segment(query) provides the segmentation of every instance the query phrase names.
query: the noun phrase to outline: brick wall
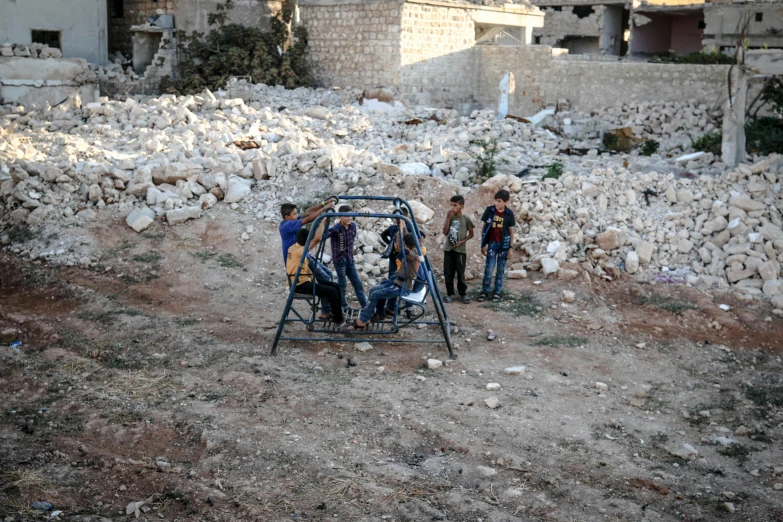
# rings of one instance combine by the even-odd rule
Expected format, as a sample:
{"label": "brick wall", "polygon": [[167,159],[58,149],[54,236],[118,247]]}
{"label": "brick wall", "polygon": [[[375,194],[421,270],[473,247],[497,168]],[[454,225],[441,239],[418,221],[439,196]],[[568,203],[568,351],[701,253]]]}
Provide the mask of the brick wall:
{"label": "brick wall", "polygon": [[536,112],[547,102],[556,102],[560,99],[568,99],[573,107],[586,111],[632,102],[649,101],[680,101],[693,99],[710,105],[724,98],[728,65],[683,65],[584,60],[554,56],[550,46],[506,47],[481,46],[476,48],[479,72],[477,95],[482,103],[491,108],[496,106],[499,92],[497,86],[506,71],[515,73],[516,92],[510,96],[510,113],[518,115],[529,115]]}
{"label": "brick wall", "polygon": [[300,19],[308,31],[310,68],[319,85],[367,88],[381,86],[400,87],[400,27],[401,1],[370,1],[366,2],[347,2],[336,5],[300,4]]}
{"label": "brick wall", "polygon": [[475,39],[475,28],[469,9],[406,2],[403,6],[401,20],[401,43],[400,81],[402,93],[407,100],[416,103],[457,108],[473,103],[475,55],[473,51]]}
{"label": "brick wall", "polygon": [[112,0],[109,0],[109,49],[111,53],[121,51],[126,58],[130,58],[132,54],[132,36],[130,32],[130,26],[144,24],[148,16],[157,14],[157,10],[163,10],[165,14],[176,14],[177,0],[123,0],[124,12],[122,17],[112,17]]}

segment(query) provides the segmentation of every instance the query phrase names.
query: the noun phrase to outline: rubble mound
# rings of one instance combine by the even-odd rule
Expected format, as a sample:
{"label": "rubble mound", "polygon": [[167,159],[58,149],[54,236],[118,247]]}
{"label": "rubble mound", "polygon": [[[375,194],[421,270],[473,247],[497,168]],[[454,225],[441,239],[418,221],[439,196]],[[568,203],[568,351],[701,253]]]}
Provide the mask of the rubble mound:
{"label": "rubble mound", "polygon": [[[773,155],[730,170],[708,153],[673,159],[666,155],[610,154],[600,151],[599,139],[561,135],[518,118],[498,121],[494,111],[476,111],[465,117],[452,110],[409,107],[395,100],[362,99],[362,91],[272,87],[233,83],[226,92],[118,100],[103,99],[83,106],[76,96],[55,107],[31,111],[19,106],[0,106],[0,199],[4,205],[2,242],[19,255],[69,264],[93,265],[101,256],[81,240],[51,244],[41,240],[20,241],[20,227],[72,227],[97,218],[101,209],[114,209],[132,229],[141,232],[158,223],[172,225],[199,218],[220,202],[267,221],[279,221],[278,208],[285,201],[316,201],[325,194],[379,194],[378,190],[416,200],[429,219],[443,204],[442,195],[410,180],[433,178],[447,192],[468,194],[469,206],[480,212],[476,190],[488,202],[496,189],[507,188],[512,192],[511,207],[520,215],[517,248],[525,254],[513,273],[538,270],[561,277],[615,277],[623,271],[635,277],[662,277],[712,288],[735,288],[742,296],[780,296],[783,290],[779,275],[783,252],[780,185],[783,157]],[[605,122],[594,118],[597,126],[637,124],[646,132],[663,132],[682,142],[682,125],[710,121],[705,108],[689,103],[679,106],[628,106]],[[380,231],[389,224],[383,220],[362,219],[358,263],[369,281],[382,273]],[[477,179],[477,162],[488,142],[497,144],[496,176],[488,180]],[[586,156],[564,154],[578,145],[588,145]],[[554,162],[562,164],[555,175],[543,176]]]}

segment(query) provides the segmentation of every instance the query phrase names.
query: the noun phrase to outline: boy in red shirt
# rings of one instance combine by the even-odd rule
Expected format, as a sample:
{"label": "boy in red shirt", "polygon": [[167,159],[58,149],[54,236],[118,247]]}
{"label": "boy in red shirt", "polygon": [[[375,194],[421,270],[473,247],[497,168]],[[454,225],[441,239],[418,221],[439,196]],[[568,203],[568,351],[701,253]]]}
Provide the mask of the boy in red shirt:
{"label": "boy in red shirt", "polygon": [[500,190],[495,195],[495,205],[486,208],[481,219],[483,224],[481,250],[486,259],[482,289],[477,301],[481,302],[486,299],[490,291],[493,273],[497,269],[495,279],[492,301],[499,301],[504,281],[504,274],[509,252],[514,239],[515,215],[507,205],[511,195],[505,190]]}

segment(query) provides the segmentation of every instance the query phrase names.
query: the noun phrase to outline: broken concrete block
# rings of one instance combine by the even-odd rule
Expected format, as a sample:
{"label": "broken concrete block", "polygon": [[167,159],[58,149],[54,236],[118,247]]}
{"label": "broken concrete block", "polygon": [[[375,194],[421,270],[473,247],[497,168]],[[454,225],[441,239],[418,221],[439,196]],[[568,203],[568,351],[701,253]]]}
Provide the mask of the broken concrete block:
{"label": "broken concrete block", "polygon": [[625,267],[626,271],[630,274],[634,274],[638,271],[640,263],[639,257],[636,251],[631,251],[626,255],[625,262]]}
{"label": "broken concrete block", "polygon": [[729,199],[729,204],[737,207],[747,212],[763,210],[766,208],[763,202],[756,201],[746,196],[740,196],[738,197],[733,197]]}
{"label": "broken concrete block", "polygon": [[602,233],[601,233],[596,236],[596,242],[602,250],[613,250],[619,248],[620,244],[618,235],[616,231],[612,230],[608,230]]}
{"label": "broken concrete block", "polygon": [[325,107],[321,106],[313,106],[306,109],[305,114],[309,117],[314,119],[325,120],[329,119],[331,117],[331,113]]}
{"label": "broken concrete block", "polygon": [[544,257],[540,259],[542,271],[546,276],[553,273],[557,273],[559,269],[559,262],[552,258],[548,257]]}
{"label": "broken concrete block", "polygon": [[780,265],[778,261],[768,261],[758,266],[758,271],[761,277],[765,281],[770,281],[774,280],[778,278],[778,271]]}
{"label": "broken concrete block", "polygon": [[232,203],[240,201],[251,193],[251,189],[252,181],[233,175],[228,177],[228,187],[224,201],[227,203]]}
{"label": "broken concrete block", "polygon": [[768,280],[764,282],[762,289],[764,296],[768,297],[772,297],[777,296],[783,294],[783,280],[779,279],[775,279],[773,280]]}
{"label": "broken concrete block", "polygon": [[126,218],[126,224],[137,232],[139,233],[146,229],[153,224],[155,217],[155,213],[147,207],[142,207],[140,208],[136,208],[131,211]]}
{"label": "broken concrete block", "polygon": [[423,224],[429,222],[434,216],[434,211],[422,203],[418,201],[413,200],[408,202],[409,203],[413,211],[415,218],[417,222]]}
{"label": "broken concrete block", "polygon": [[200,207],[185,206],[177,209],[173,209],[166,212],[166,216],[167,222],[171,225],[179,224],[191,219],[195,219],[200,217],[202,212]]}

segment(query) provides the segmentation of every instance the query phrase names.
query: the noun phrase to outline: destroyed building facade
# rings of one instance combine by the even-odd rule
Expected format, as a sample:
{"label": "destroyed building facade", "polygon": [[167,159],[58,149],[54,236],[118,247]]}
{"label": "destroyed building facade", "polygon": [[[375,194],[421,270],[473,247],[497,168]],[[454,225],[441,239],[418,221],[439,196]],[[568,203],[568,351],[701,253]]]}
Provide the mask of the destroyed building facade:
{"label": "destroyed building facade", "polygon": [[783,48],[783,3],[778,1],[770,2],[736,3],[721,1],[687,0],[635,0],[631,2],[617,1],[596,2],[592,0],[531,0],[544,11],[546,16],[544,26],[534,31],[534,43],[568,49],[570,54],[594,54],[647,57],[655,55],[686,54],[710,48],[720,51],[736,46],[738,26],[743,16],[749,18],[746,44],[750,48]]}

